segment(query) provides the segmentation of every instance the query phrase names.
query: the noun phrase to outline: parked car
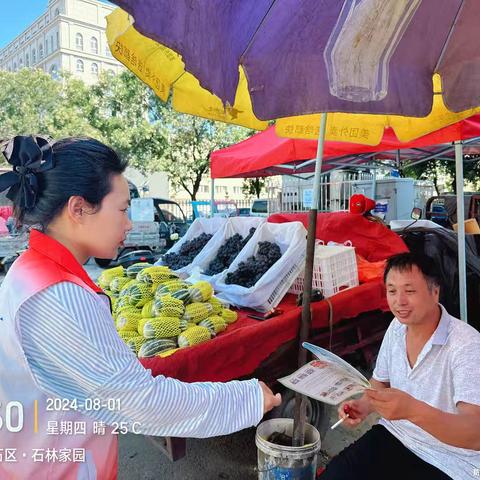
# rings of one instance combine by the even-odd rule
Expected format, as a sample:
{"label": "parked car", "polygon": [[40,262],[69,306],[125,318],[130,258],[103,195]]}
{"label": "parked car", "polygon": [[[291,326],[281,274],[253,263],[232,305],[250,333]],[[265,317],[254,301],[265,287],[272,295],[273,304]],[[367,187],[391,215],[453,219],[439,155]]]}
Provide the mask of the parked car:
{"label": "parked car", "polygon": [[176,237],[180,238],[185,234],[189,226],[187,219],[180,205],[174,201],[160,198],[153,198],[155,210],[155,221],[159,223],[160,233],[160,237],[166,241],[165,248],[168,249],[175,243]]}
{"label": "parked car", "polygon": [[[175,202],[171,200],[159,198],[152,198],[154,209],[154,221],[133,221],[132,229],[128,234],[122,249],[120,249],[115,259],[105,259],[95,258],[95,262],[104,269],[114,263],[118,263],[121,258],[127,254],[141,250],[147,252],[151,252],[154,256],[159,255],[169,249],[178,239],[184,235],[188,228],[188,224],[184,213],[180,206]],[[132,183],[130,187],[131,194],[131,198],[138,198],[135,194],[135,189],[132,193],[132,186],[137,189]],[[145,252],[141,254],[145,257]]]}
{"label": "parked car", "polygon": [[[426,218],[447,228],[452,229],[453,225],[457,223],[457,197],[454,193],[431,197],[427,200],[425,208],[426,212]],[[465,218],[476,218],[480,224],[480,193],[472,193],[466,192],[464,195],[464,202]]]}
{"label": "parked car", "polygon": [[275,200],[271,199],[255,199],[252,204],[250,210],[250,215],[253,216],[267,217],[278,210],[277,208],[278,206]]}
{"label": "parked car", "polygon": [[243,207],[238,209],[238,216],[250,216],[250,208],[247,208]]}

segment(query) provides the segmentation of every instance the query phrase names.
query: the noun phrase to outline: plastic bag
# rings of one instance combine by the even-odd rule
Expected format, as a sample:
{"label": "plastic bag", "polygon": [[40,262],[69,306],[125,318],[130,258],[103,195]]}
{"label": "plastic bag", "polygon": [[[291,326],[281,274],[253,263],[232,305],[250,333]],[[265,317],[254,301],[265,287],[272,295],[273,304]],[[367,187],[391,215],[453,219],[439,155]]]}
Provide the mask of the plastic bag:
{"label": "plastic bag", "polygon": [[[237,306],[251,308],[255,310],[265,312],[278,305],[304,266],[306,250],[306,237],[307,231],[301,222],[293,222],[278,224],[267,223],[261,225],[227,270],[223,272],[215,283],[216,290],[220,292],[217,296],[222,300]],[[258,249],[258,243],[262,241],[276,242],[279,246],[282,254],[280,259],[261,277],[255,285],[249,288],[238,285],[225,283],[226,275],[236,270],[239,263],[256,254]]]}
{"label": "plastic bag", "polygon": [[[210,242],[214,239],[216,235],[222,236],[222,231],[226,224],[227,220],[226,218],[216,217],[211,218],[197,218],[192,224],[182,238],[169,249],[167,253],[178,253],[184,243],[193,239],[204,233],[213,235],[213,236],[202,249],[197,256],[201,254],[208,246]],[[175,271],[178,272],[176,273],[189,275],[192,267],[192,263]],[[160,258],[154,265],[164,265],[162,258]]]}
{"label": "plastic bag", "polygon": [[225,225],[220,234],[211,239],[201,253],[197,256],[192,264],[192,267],[198,267],[202,273],[201,278],[208,281],[214,282],[218,279],[221,273],[211,276],[203,274],[208,268],[212,260],[214,260],[220,247],[231,237],[238,233],[245,239],[249,234],[250,228],[258,229],[266,220],[265,218],[257,217],[234,217],[227,220]]}

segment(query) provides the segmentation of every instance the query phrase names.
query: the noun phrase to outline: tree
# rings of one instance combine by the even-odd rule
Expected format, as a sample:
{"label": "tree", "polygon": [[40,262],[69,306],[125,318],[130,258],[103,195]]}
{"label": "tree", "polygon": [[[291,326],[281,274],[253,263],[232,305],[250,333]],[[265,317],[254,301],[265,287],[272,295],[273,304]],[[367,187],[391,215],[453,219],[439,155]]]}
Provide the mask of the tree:
{"label": "tree", "polygon": [[[438,181],[440,177],[446,178],[448,189],[456,194],[456,174],[455,161],[441,160],[433,159],[410,167],[406,166],[402,168],[402,175],[409,176],[418,179],[422,179],[431,180],[434,184],[437,194],[440,194]],[[465,155],[463,167],[464,171],[464,181],[473,183],[475,189],[479,189],[480,160],[471,156]]]}
{"label": "tree", "polygon": [[131,72],[126,71],[116,76],[107,72],[101,76],[99,82],[92,87],[93,106],[89,114],[90,123],[101,132],[106,141],[128,161],[130,166],[135,168],[145,175],[158,170],[165,147],[165,141],[161,131],[160,124],[152,119],[150,113],[151,98],[153,93],[147,86],[136,78]]}
{"label": "tree", "polygon": [[152,112],[166,142],[165,149],[159,163],[162,170],[168,173],[173,188],[184,188],[195,201],[203,176],[209,172],[209,159],[211,152],[237,142],[251,135],[251,131],[245,128],[204,119],[176,112],[169,104],[163,104],[160,100],[154,98]]}
{"label": "tree", "polygon": [[265,178],[257,177],[255,178],[249,178],[244,180],[242,187],[242,192],[247,196],[255,196],[256,198],[260,198],[262,190],[265,188],[266,183]]}
{"label": "tree", "polygon": [[64,76],[61,81],[56,81],[43,71],[23,69],[18,72],[10,72],[0,71],[0,138],[6,139],[15,135],[39,134],[56,138],[77,135],[101,136],[100,132],[91,125],[85,115],[90,99],[88,88],[83,82]]}

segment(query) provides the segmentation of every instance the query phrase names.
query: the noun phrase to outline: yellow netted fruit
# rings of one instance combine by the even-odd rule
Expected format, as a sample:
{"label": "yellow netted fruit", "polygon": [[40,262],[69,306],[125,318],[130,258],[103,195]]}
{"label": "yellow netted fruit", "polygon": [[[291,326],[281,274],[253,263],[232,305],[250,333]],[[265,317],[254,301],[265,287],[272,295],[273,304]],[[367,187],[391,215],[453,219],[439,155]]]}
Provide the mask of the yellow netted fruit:
{"label": "yellow netted fruit", "polygon": [[142,307],[149,301],[153,299],[153,294],[149,285],[144,283],[136,282],[129,286],[127,292],[125,292],[125,297],[127,297],[129,304],[138,307]]}
{"label": "yellow netted fruit", "polygon": [[142,316],[138,313],[132,313],[128,312],[123,312],[118,315],[116,319],[116,326],[117,330],[122,331],[128,330],[129,331],[137,331],[139,319],[140,320]]}
{"label": "yellow netted fruit", "polygon": [[180,323],[182,321],[178,318],[170,317],[159,317],[157,318],[152,318],[145,322],[143,329],[143,336],[146,338],[166,338],[177,337],[181,332]]}
{"label": "yellow netted fruit", "polygon": [[137,330],[138,334],[143,336],[143,329],[146,322],[152,318],[153,317],[143,317],[138,321]]}
{"label": "yellow netted fruit", "polygon": [[145,337],[139,335],[139,336],[132,337],[128,339],[126,343],[129,348],[137,355],[142,345],[148,340],[144,338]]}
{"label": "yellow netted fruit", "polygon": [[107,269],[102,272],[98,278],[98,283],[102,289],[108,289],[111,282],[115,277],[120,277],[124,276],[124,268],[121,266],[113,268]]}
{"label": "yellow netted fruit", "polygon": [[176,274],[167,267],[163,266],[153,266],[142,269],[137,276],[137,281],[144,283],[153,284],[159,284],[167,281],[173,279],[178,278],[178,275]]}
{"label": "yellow netted fruit", "polygon": [[113,293],[118,294],[121,290],[127,283],[131,281],[131,279],[127,277],[115,277],[110,283],[110,289]]}
{"label": "yellow netted fruit", "polygon": [[155,316],[161,316],[176,317],[180,318],[183,316],[185,309],[184,305],[182,301],[169,295],[165,295],[161,297],[154,300],[152,310]]}
{"label": "yellow netted fruit", "polygon": [[137,314],[141,312],[136,308],[128,304],[123,306],[118,310],[117,310],[114,316],[115,320],[116,319],[122,314],[128,314],[126,313],[133,314]]}
{"label": "yellow netted fruit", "polygon": [[124,297],[128,293],[129,289],[132,285],[136,284],[138,282],[134,279],[129,279],[129,282],[128,282],[120,289],[118,297],[120,298]]}
{"label": "yellow netted fruit", "polygon": [[224,304],[217,298],[213,296],[207,301],[212,305],[212,314],[216,315],[220,315],[223,308],[224,308]]}
{"label": "yellow netted fruit", "polygon": [[221,315],[227,324],[231,324],[237,321],[238,316],[237,312],[227,309],[223,308],[221,312]]}
{"label": "yellow netted fruit", "polygon": [[142,308],[141,313],[142,317],[146,318],[150,318],[154,316],[153,309],[153,300],[149,300]]}
{"label": "yellow netted fruit", "polygon": [[132,338],[139,335],[138,334],[136,331],[132,331],[127,330],[123,331],[119,331],[118,333],[119,335],[125,342],[131,338]]}
{"label": "yellow netted fruit", "polygon": [[174,339],[166,338],[159,339],[148,339],[143,343],[138,352],[138,358],[152,357],[157,355],[161,352],[165,351],[170,350],[177,347],[176,341]]}
{"label": "yellow netted fruit", "polygon": [[182,348],[202,343],[210,340],[211,336],[210,332],[208,328],[197,325],[193,327],[186,330],[178,336],[178,344],[180,348]]}
{"label": "yellow netted fruit", "polygon": [[185,312],[183,317],[186,321],[198,324],[201,321],[207,318],[212,312],[213,307],[208,303],[202,303],[197,302],[189,304],[185,308]]}
{"label": "yellow netted fruit", "polygon": [[188,284],[180,280],[170,280],[158,286],[155,292],[155,298],[159,298],[163,296],[163,295],[167,295],[188,287]]}
{"label": "yellow netted fruit", "polygon": [[198,325],[208,328],[212,336],[222,332],[228,327],[224,319],[220,316],[213,315],[202,321]]}
{"label": "yellow netted fruit", "polygon": [[139,272],[145,268],[147,268],[153,266],[149,263],[145,262],[138,262],[128,267],[125,272],[127,277],[131,278],[132,279],[136,279],[137,276]]}
{"label": "yellow netted fruit", "polygon": [[199,281],[192,285],[189,289],[192,302],[206,302],[212,297],[213,293],[213,287],[209,282],[205,281]]}
{"label": "yellow netted fruit", "polygon": [[173,348],[171,349],[162,351],[154,356],[164,357],[167,357],[175,353],[175,352],[179,350],[179,348]]}

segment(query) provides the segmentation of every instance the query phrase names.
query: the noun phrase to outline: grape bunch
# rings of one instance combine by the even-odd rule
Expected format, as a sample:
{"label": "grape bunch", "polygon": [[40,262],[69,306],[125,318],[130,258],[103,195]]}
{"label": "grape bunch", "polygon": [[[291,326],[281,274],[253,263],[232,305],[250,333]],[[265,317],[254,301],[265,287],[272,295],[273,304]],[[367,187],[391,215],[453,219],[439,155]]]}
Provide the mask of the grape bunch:
{"label": "grape bunch", "polygon": [[256,256],[249,256],[246,260],[239,263],[237,269],[233,272],[228,272],[225,281],[226,284],[237,284],[249,288],[256,284],[259,279],[279,260],[282,254],[279,246],[275,243],[265,241],[263,242],[259,242]]}
{"label": "grape bunch", "polygon": [[211,276],[219,273],[227,269],[253,235],[256,229],[254,227],[250,228],[249,235],[244,239],[241,235],[237,233],[230,237],[219,249],[214,260],[211,261],[205,273],[207,275]]}
{"label": "grape bunch", "polygon": [[188,265],[193,262],[194,259],[205,246],[212,237],[214,235],[203,233],[190,241],[186,241],[181,247],[178,253],[168,253],[162,256],[163,263],[173,270],[177,270]]}

